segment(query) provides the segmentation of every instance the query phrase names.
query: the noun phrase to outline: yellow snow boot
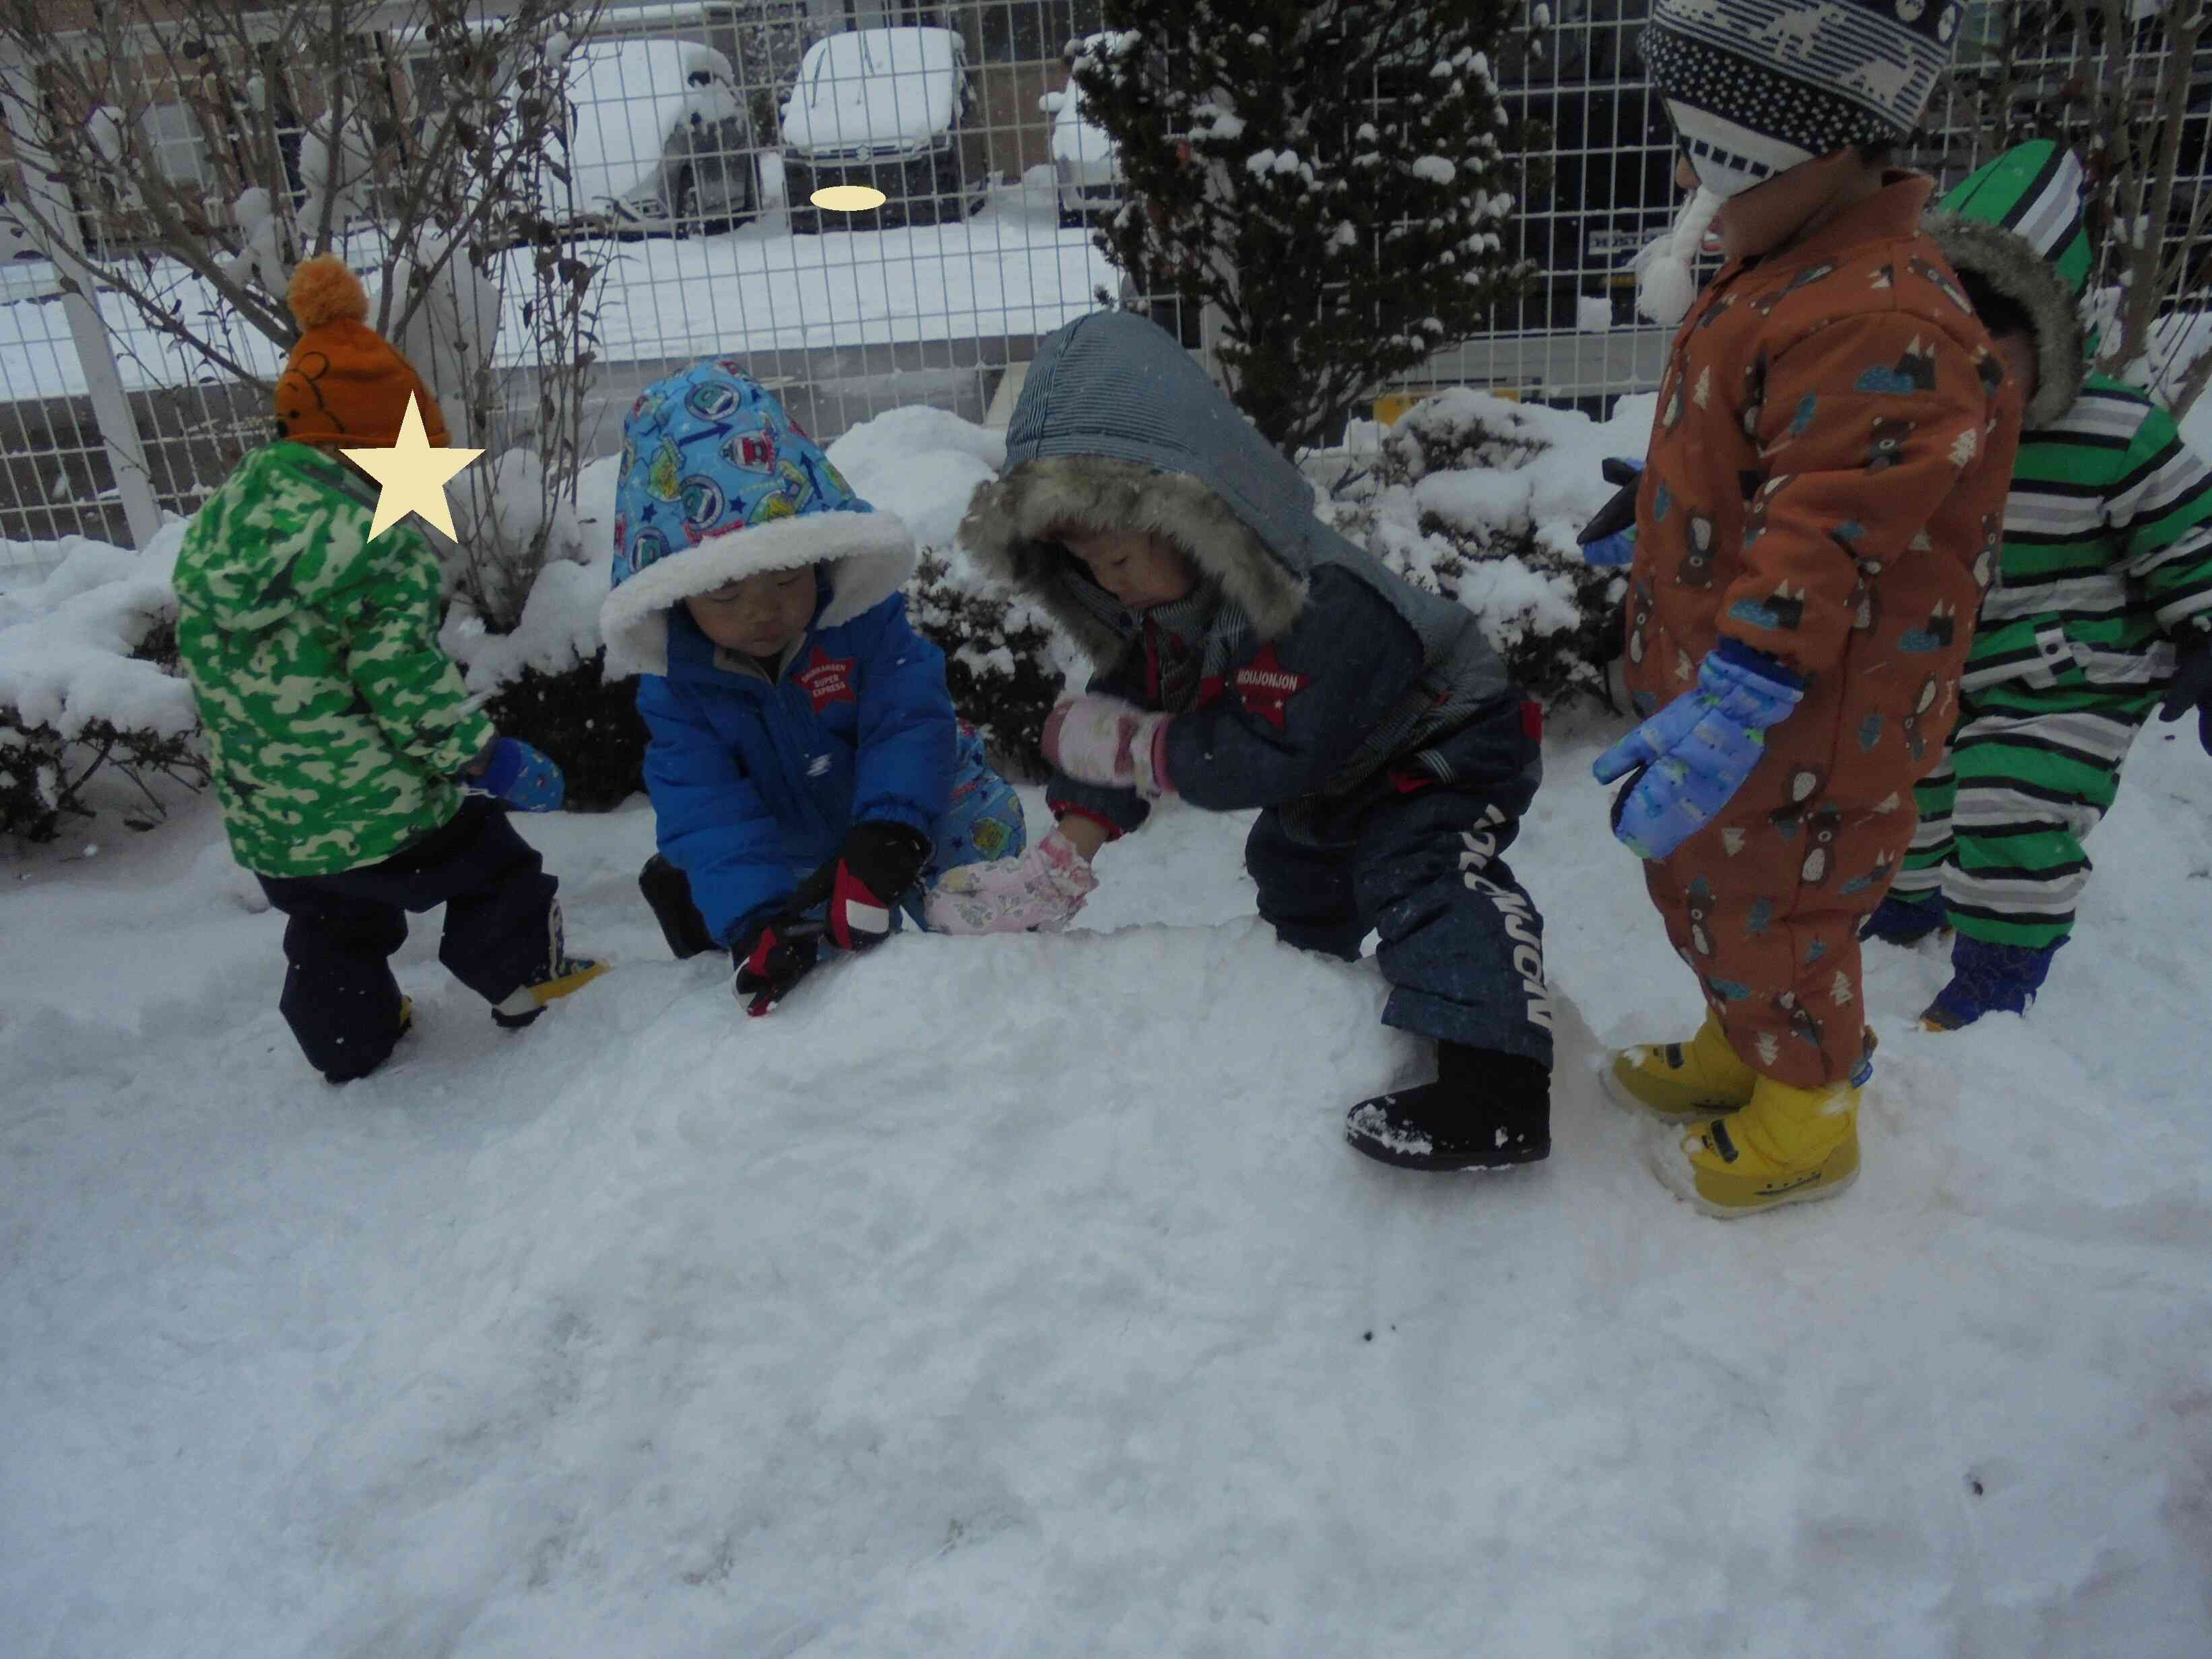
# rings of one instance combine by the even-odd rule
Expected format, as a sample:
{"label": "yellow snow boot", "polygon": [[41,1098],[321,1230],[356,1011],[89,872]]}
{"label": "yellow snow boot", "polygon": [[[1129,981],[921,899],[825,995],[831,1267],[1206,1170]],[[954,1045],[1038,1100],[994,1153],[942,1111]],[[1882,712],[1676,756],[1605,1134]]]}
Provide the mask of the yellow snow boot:
{"label": "yellow snow boot", "polygon": [[566,949],[562,913],[557,900],[550,908],[549,953],[540,977],[518,988],[490,1010],[493,1021],[505,1029],[519,1029],[536,1020],[550,1003],[569,995],[607,971],[610,964],[592,959],[570,957]]}
{"label": "yellow snow boot", "polygon": [[1729,1219],[1788,1204],[1829,1198],[1845,1189],[1857,1176],[1860,1159],[1856,1120],[1866,1067],[1850,1081],[1800,1090],[1760,1075],[1749,1103],[1732,1116],[1706,1121],[1657,1155],[1656,1173],[1679,1196],[1709,1215]]}
{"label": "yellow snow boot", "polygon": [[1638,1046],[1617,1052],[1607,1075],[1607,1089],[1622,1105],[1673,1122],[1741,1109],[1751,1100],[1759,1075],[1735,1054],[1714,1013],[1708,1008],[1704,1023],[1691,1042]]}

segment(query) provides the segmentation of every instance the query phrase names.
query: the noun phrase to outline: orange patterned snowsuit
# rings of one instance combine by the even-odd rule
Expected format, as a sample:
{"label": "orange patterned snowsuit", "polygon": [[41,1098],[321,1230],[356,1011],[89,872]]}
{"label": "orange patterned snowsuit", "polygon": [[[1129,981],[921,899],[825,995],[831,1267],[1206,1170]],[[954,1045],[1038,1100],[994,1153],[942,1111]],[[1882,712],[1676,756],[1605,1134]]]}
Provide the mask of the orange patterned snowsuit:
{"label": "orange patterned snowsuit", "polygon": [[1761,1073],[1802,1088],[1848,1078],[1863,1042],[1856,922],[1884,894],[1916,828],[1912,784],[1938,763],[1957,712],[1957,684],[2001,532],[2021,403],[1937,247],[1917,228],[1931,180],[1895,173],[1880,192],[1787,251],[1727,266],[1704,292],[1674,339],[1641,489],[1627,617],[1628,682],[1639,713],[1648,716],[1694,684],[1702,659],[1723,635],[1783,659],[1808,680],[1801,706],[1767,734],[1768,753],[1722,812],[1647,874],[1677,952],[1693,968],[1736,1053]]}

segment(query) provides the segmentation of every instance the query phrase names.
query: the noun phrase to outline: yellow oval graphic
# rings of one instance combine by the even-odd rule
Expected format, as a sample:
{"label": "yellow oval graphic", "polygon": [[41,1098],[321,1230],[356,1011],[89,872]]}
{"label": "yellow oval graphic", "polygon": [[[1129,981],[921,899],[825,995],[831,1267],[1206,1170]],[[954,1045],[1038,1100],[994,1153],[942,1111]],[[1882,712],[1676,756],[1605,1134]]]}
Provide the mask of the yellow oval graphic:
{"label": "yellow oval graphic", "polygon": [[887,199],[884,192],[872,186],[854,185],[840,185],[823,187],[813,191],[809,199],[812,205],[828,210],[849,213],[866,211],[880,207]]}

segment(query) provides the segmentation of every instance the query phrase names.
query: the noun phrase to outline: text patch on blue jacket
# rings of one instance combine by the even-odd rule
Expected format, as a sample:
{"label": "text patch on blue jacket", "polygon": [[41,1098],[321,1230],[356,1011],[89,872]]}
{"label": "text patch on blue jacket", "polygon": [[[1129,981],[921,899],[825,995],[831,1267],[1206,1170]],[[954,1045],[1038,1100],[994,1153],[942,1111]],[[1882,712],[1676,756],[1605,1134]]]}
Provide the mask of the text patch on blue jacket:
{"label": "text patch on blue jacket", "polygon": [[833,857],[854,822],[899,822],[930,836],[947,806],[957,734],[940,651],[911,629],[902,596],[894,595],[848,622],[809,630],[786,654],[775,680],[710,643],[679,606],[669,614],[667,674],[641,676],[637,704],[652,735],[644,772],[656,815],[659,850],[685,872],[695,901],[714,936],[730,942],[738,926],[783,901],[801,875]]}

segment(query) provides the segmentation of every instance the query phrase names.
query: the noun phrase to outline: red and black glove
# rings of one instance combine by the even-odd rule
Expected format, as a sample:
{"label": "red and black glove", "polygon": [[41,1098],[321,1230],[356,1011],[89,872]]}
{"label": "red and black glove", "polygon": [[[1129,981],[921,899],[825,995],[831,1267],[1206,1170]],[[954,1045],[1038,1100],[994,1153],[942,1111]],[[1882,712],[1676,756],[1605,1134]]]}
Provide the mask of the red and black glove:
{"label": "red and black glove", "polygon": [[856,952],[874,946],[888,936],[893,908],[918,878],[930,851],[928,841],[911,827],[890,822],[867,821],[852,826],[833,865],[825,867],[830,886],[825,926],[830,939],[841,948]]}
{"label": "red and black glove", "polygon": [[763,1016],[790,993],[817,963],[823,924],[787,910],[770,920],[750,936],[750,942],[732,947],[736,968],[733,991],[750,1017]]}

